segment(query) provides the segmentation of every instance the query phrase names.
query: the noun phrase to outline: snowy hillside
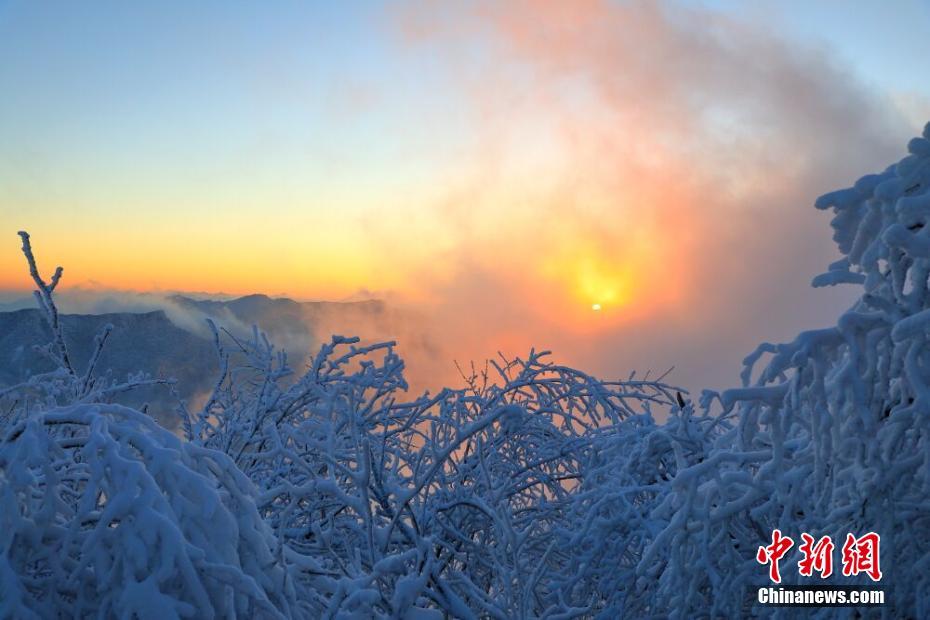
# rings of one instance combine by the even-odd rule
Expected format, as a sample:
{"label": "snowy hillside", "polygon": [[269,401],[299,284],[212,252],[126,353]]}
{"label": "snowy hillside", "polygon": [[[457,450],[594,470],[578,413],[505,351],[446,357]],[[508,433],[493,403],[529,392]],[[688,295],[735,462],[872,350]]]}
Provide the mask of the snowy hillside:
{"label": "snowy hillside", "polygon": [[[880,532],[886,607],[868,610],[894,617],[930,617],[930,124],[900,163],[817,200],[817,208],[834,210],[833,235],[844,257],[813,281],[816,286],[851,284],[862,288],[860,300],[833,325],[811,330],[787,344],[763,344],[747,358],[739,388],[701,395],[699,410],[672,387],[651,381],[603,382],[534,354],[475,373],[467,388],[412,397],[405,392],[404,366],[391,343],[361,346],[353,339],[333,337],[299,374],[260,332],[236,342],[214,330],[218,377],[203,409],[177,408],[183,440],[132,409],[109,403],[114,391],[132,389],[134,381],[116,384],[94,371],[110,332],[104,328],[89,359],[72,359],[52,295],[62,273],[43,280],[26,234],[22,237],[52,339],[46,352],[56,367],[0,394],[4,428],[0,456],[0,616],[26,618],[55,616],[306,618],[617,618],[769,615],[752,596],[768,575],[755,556],[776,528],[792,536]],[[865,575],[845,577],[837,571],[826,583],[870,583]],[[811,615],[848,617],[850,609],[820,608]],[[801,580],[793,570],[784,582]]]}

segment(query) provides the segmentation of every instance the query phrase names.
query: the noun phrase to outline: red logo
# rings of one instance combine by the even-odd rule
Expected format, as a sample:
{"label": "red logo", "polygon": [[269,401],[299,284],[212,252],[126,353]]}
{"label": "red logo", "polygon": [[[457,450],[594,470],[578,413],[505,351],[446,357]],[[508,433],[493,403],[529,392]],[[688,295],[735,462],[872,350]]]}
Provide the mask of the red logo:
{"label": "red logo", "polygon": [[774,529],[772,536],[772,543],[768,546],[758,548],[756,560],[761,564],[769,564],[770,579],[775,583],[780,583],[781,579],[778,562],[790,549],[794,544],[793,540],[789,537],[783,537],[780,530]]}
{"label": "red logo", "polygon": [[[842,575],[847,576],[854,576],[864,573],[877,583],[882,577],[879,560],[880,552],[880,536],[876,533],[870,532],[858,538],[849,532],[842,548]],[[815,571],[819,573],[821,578],[826,578],[833,574],[833,554],[835,546],[830,536],[825,536],[815,541],[814,537],[807,533],[801,533],[802,544],[798,548],[802,556],[798,562],[799,574],[805,577],[812,577]],[[756,559],[760,564],[769,566],[769,575],[772,582],[781,583],[779,562],[795,544],[792,538],[783,535],[779,529],[774,529],[772,535],[772,543],[758,548]]]}
{"label": "red logo", "polygon": [[832,554],[834,549],[834,544],[829,536],[824,536],[814,544],[814,538],[806,532],[801,534],[803,542],[799,548],[804,557],[798,563],[800,575],[810,577],[815,569],[820,574],[821,578],[827,578],[832,574],[833,570]]}
{"label": "red logo", "polygon": [[870,532],[857,539],[852,533],[847,534],[846,541],[842,549],[843,566],[842,570],[843,576],[853,576],[864,572],[874,581],[879,581],[882,577],[879,562],[879,554],[880,536],[874,532]]}

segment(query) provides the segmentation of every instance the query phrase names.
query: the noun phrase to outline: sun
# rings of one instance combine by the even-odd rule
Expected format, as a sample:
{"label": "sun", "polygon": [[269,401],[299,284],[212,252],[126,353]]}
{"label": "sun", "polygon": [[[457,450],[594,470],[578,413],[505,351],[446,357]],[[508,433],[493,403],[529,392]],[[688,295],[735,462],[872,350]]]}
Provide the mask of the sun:
{"label": "sun", "polygon": [[600,311],[601,309],[601,304],[599,303],[593,303],[591,307],[592,311]]}

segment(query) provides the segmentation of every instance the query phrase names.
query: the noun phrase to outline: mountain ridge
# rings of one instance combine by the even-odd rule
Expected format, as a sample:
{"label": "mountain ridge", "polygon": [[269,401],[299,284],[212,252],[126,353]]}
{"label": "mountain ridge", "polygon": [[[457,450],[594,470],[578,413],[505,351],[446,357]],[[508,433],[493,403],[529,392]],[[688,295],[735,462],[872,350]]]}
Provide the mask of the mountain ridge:
{"label": "mountain ridge", "polygon": [[[168,303],[150,310],[126,310],[114,312],[80,313],[65,312],[60,315],[69,349],[78,371],[85,369],[94,347],[94,338],[106,324],[111,324],[113,329],[98,364],[100,371],[109,373],[111,379],[122,381],[131,373],[143,372],[154,378],[174,378],[178,396],[194,405],[212,386],[218,367],[216,354],[205,320],[209,318],[235,336],[249,337],[253,324],[267,334],[270,340],[299,362],[306,358],[325,336],[335,332],[382,331],[387,329],[387,306],[380,300],[340,302],[321,301],[301,302],[285,297],[273,298],[263,294],[251,294],[228,300],[196,299],[177,294],[164,298]],[[52,335],[43,315],[37,307],[0,311],[0,388],[26,381],[30,375],[54,370],[54,364],[35,348],[50,342]],[[155,385],[119,397],[117,402],[136,407],[148,404],[162,422],[171,427],[175,401],[167,388]]]}

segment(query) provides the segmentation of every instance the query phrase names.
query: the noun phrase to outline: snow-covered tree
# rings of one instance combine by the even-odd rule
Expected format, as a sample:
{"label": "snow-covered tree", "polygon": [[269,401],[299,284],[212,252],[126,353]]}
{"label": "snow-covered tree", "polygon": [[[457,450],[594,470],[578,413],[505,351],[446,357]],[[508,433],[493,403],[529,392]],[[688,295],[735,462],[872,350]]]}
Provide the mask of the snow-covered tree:
{"label": "snow-covered tree", "polygon": [[[653,591],[654,610],[687,618],[699,610],[724,615],[748,612],[754,586],[759,585],[756,551],[776,527],[796,537],[801,532],[838,537],[872,531],[881,534],[881,556],[888,607],[883,611],[893,617],[930,617],[930,333],[930,123],[922,136],[908,143],[909,155],[883,172],[862,177],[853,187],[824,195],[816,203],[818,209],[834,209],[834,238],[844,257],[813,282],[817,286],[851,283],[863,287],[861,298],[830,327],[803,332],[793,342],[777,345],[765,343],[746,359],[740,388],[703,395],[704,406],[723,405],[717,426],[728,430],[713,443],[703,461],[679,472],[672,485],[672,493],[653,509],[653,517],[669,522],[642,558],[637,572]],[[836,574],[832,582],[863,582]],[[765,355],[769,363],[756,371]]]}
{"label": "snow-covered tree", "polygon": [[[202,410],[190,418],[191,441],[229,454],[260,490],[259,508],[286,548],[290,560],[305,568],[304,579],[317,613],[399,617],[431,607],[448,611],[456,617],[523,617],[590,611],[593,598],[577,609],[550,585],[576,556],[571,547],[559,548],[557,537],[570,536],[581,500],[576,498],[592,462],[603,461],[607,445],[619,446],[618,435],[627,434],[631,441],[656,426],[649,412],[652,405],[667,409],[674,401],[670,388],[652,381],[601,382],[575,370],[545,362],[543,354],[531,353],[527,360],[504,361],[468,378],[468,387],[402,401],[403,365],[390,343],[359,347],[357,339],[335,337],[313,357],[305,374],[293,381],[286,359],[256,333],[251,342],[234,341],[235,350],[228,351],[216,333],[223,377]],[[676,465],[650,462],[641,476],[669,475]]]}
{"label": "snow-covered tree", "polygon": [[182,441],[144,414],[118,405],[79,404],[38,413],[6,430],[0,464],[0,616],[21,618],[34,617],[86,616],[159,619],[186,617],[236,616],[274,618],[287,617],[300,610],[279,543],[256,509],[254,487],[225,454]]}

